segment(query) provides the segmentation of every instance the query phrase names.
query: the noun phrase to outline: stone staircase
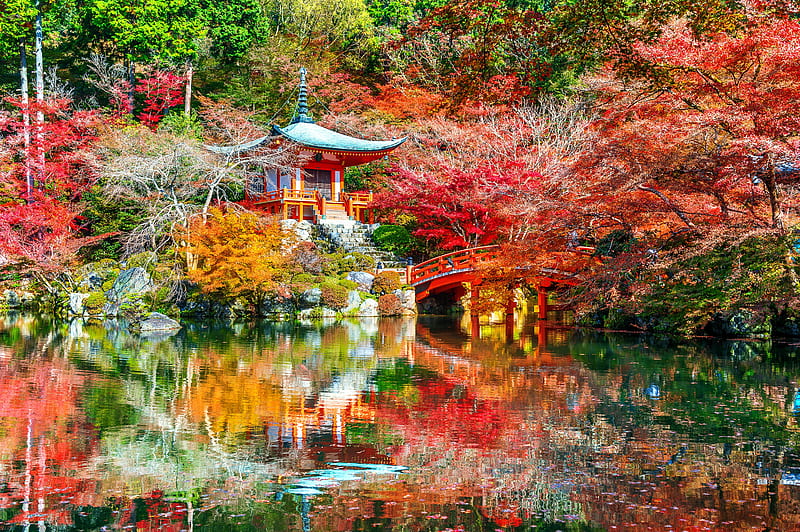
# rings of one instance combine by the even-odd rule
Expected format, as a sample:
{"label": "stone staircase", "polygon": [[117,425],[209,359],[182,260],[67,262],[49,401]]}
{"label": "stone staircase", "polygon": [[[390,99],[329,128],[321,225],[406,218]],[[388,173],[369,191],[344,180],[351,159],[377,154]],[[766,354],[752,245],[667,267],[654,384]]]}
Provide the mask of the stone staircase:
{"label": "stone staircase", "polygon": [[373,257],[377,263],[381,263],[384,269],[393,268],[405,268],[405,262],[393,253],[378,249],[371,237],[372,232],[379,224],[370,225],[351,220],[333,219],[328,218],[325,220],[321,220],[317,225],[319,236],[331,243],[333,247],[342,249],[346,252],[356,252]]}

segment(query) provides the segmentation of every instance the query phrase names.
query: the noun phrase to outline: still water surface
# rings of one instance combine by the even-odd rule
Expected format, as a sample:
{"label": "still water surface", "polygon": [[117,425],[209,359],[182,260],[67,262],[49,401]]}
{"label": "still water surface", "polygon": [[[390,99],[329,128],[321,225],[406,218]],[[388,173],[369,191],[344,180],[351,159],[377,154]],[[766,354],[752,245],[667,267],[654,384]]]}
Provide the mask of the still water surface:
{"label": "still water surface", "polygon": [[471,329],[468,323],[448,319],[372,320],[318,324],[256,322],[232,325],[189,325],[174,336],[139,336],[97,324],[0,315],[0,530],[273,530],[277,531],[714,530],[800,530],[800,432],[798,428],[800,369],[795,346],[747,342],[673,342],[640,336],[541,328],[531,323]]}

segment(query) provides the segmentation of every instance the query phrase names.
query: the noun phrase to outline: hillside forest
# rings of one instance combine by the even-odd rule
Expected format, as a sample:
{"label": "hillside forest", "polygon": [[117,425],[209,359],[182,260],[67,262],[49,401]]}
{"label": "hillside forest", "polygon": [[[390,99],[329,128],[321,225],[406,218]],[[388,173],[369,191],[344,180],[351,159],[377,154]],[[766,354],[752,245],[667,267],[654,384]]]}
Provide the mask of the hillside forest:
{"label": "hillside forest", "polygon": [[59,307],[86,265],[145,264],[160,283],[146,306],[173,311],[196,291],[221,299],[239,298],[255,314],[266,297],[291,302],[310,286],[323,284],[330,300],[341,296],[343,272],[366,266],[355,257],[309,244],[287,246],[284,228],[243,201],[246,179],[269,166],[292,166],[292,151],[275,145],[223,159],[203,146],[239,144],[268,134],[272,124],[286,125],[296,112],[300,66],[308,70],[309,110],[319,125],[365,139],[409,138],[391,157],[349,169],[344,182],[348,191],[373,191],[384,248],[418,262],[457,249],[498,243],[503,253],[486,271],[485,300],[472,302],[484,311],[509,290],[519,269],[558,267],[575,273],[582,282],[559,293],[585,325],[687,334],[722,330],[732,321],[748,324],[745,333],[800,335],[798,191],[800,175],[800,8],[790,0],[335,0],[36,0],[9,0],[0,5],[0,249],[2,290],[22,287],[35,292],[40,309]]}

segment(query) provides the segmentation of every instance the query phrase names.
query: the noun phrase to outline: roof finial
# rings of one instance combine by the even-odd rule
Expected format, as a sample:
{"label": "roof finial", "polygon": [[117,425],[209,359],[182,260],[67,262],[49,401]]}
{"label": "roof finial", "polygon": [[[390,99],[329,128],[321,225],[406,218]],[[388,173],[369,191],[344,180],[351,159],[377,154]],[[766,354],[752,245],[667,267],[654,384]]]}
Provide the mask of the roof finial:
{"label": "roof finial", "polygon": [[293,119],[291,123],[297,123],[301,122],[308,123],[314,123],[313,119],[308,116],[308,106],[307,99],[308,93],[306,83],[306,69],[302,66],[300,69],[300,81],[298,101],[297,114]]}

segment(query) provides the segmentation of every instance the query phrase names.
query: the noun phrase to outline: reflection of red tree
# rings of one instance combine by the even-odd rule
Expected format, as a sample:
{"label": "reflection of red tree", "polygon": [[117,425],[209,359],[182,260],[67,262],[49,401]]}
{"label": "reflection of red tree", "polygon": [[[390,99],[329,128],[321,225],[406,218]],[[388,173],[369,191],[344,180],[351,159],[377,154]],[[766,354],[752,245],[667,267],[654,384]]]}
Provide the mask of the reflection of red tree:
{"label": "reflection of red tree", "polygon": [[92,481],[83,480],[76,472],[97,449],[97,437],[91,433],[77,407],[78,397],[84,378],[64,361],[28,361],[32,365],[27,368],[6,367],[0,373],[0,422],[5,430],[0,438],[0,456],[12,458],[17,466],[9,472],[7,489],[0,501],[0,506],[11,507],[21,504],[23,511],[15,516],[14,522],[45,521],[62,524],[71,522],[69,506],[60,503],[66,500],[77,504],[81,503],[81,492],[93,493]]}
{"label": "reflection of red tree", "polygon": [[523,524],[523,520],[519,515],[520,509],[516,504],[503,501],[492,507],[480,506],[480,512],[482,516],[490,520],[500,527],[517,527]]}
{"label": "reflection of red tree", "polygon": [[415,387],[418,400],[414,405],[406,405],[393,396],[383,396],[378,407],[377,418],[388,421],[397,432],[402,432],[407,443],[421,438],[449,443],[457,442],[461,446],[484,448],[496,446],[505,429],[510,423],[510,412],[504,407],[505,403],[499,400],[480,400],[471,393],[470,389],[445,377],[430,379],[417,383]]}

